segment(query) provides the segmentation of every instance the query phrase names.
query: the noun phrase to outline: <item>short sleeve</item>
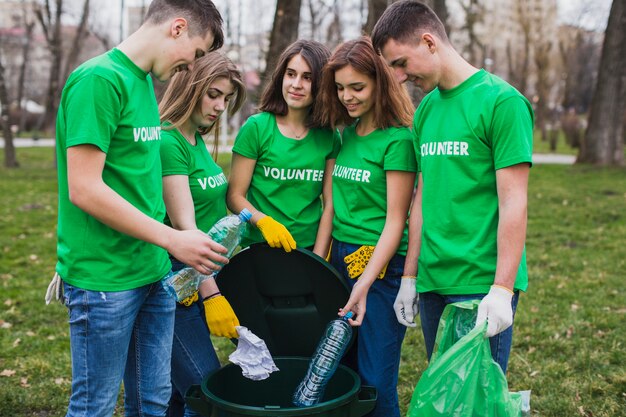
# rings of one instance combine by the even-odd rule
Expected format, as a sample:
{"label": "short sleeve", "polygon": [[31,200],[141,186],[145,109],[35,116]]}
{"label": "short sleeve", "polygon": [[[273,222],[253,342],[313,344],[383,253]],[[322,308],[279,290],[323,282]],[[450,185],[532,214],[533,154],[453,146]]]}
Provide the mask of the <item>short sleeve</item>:
{"label": "short sleeve", "polygon": [[341,137],[340,133],[338,129],[335,129],[333,133],[333,145],[332,152],[327,159],[336,159],[338,155],[341,148]]}
{"label": "short sleeve", "polygon": [[499,169],[521,163],[532,163],[533,119],[533,112],[529,103],[522,96],[513,96],[503,100],[495,106],[490,135],[495,169]]}
{"label": "short sleeve", "polygon": [[188,149],[177,139],[175,131],[170,131],[162,130],[161,135],[161,139],[160,154],[162,166],[162,176],[175,175],[189,175],[190,167],[190,161]]}
{"label": "short sleeve", "polygon": [[247,158],[257,160],[260,154],[259,133],[259,129],[257,122],[254,118],[249,118],[240,129],[235,140],[233,147],[232,152],[237,153]]}
{"label": "short sleeve", "polygon": [[401,128],[391,134],[393,135],[386,150],[383,167],[385,171],[389,171],[393,170],[400,171],[417,172],[417,166],[411,131],[407,128]]}
{"label": "short sleeve", "polygon": [[107,153],[111,140],[118,126],[121,115],[121,97],[111,83],[98,75],[89,75],[79,80],[70,88],[64,101],[66,120],[66,147],[87,144],[91,144],[100,148],[103,152]]}

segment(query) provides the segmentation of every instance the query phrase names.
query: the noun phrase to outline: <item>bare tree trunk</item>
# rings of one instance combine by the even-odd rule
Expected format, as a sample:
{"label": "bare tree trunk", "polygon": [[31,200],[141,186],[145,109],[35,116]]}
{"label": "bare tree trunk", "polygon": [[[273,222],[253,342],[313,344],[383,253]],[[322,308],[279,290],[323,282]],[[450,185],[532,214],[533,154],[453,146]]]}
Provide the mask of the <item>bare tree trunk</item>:
{"label": "bare tree trunk", "polygon": [[559,42],[559,49],[562,62],[564,66],[562,77],[564,77],[564,88],[562,102],[562,107],[566,110],[573,108],[579,113],[583,113],[588,111],[594,88],[596,81],[601,52],[594,41],[591,35],[580,29],[577,33],[574,38],[567,43]]}
{"label": "bare tree trunk", "polygon": [[62,53],[61,24],[61,17],[63,4],[63,0],[56,0],[54,21],[52,18],[49,1],[45,0],[45,14],[41,7],[36,8],[36,15],[42,27],[52,58],[51,62],[47,92],[45,103],[45,112],[39,125],[40,129],[48,129],[52,127],[56,116],[61,69]]}
{"label": "bare tree trunk", "polygon": [[592,100],[587,131],[584,137],[584,146],[580,149],[577,162],[593,163],[600,165],[624,165],[623,123],[626,101],[626,30],[626,6],[624,0],[614,0],[612,4],[602,50],[597,86]]}
{"label": "bare tree trunk", "polygon": [[[531,24],[530,19],[523,7],[523,0],[516,0],[516,7],[518,14],[518,22],[522,30],[523,40],[523,54],[514,49],[509,41],[506,49],[507,55],[509,79],[514,86],[526,97],[527,91],[530,55],[531,35]],[[519,61],[513,57],[522,55]]]}
{"label": "bare tree trunk", "polygon": [[52,57],[49,76],[49,80],[45,104],[46,109],[40,123],[40,128],[46,130],[53,130],[55,122],[58,105],[63,83],[69,74],[72,65],[74,65],[80,51],[82,43],[87,32],[87,24],[89,12],[89,0],[85,0],[83,7],[83,14],[78,28],[72,43],[71,49],[64,68],[62,71],[63,51],[63,40],[61,31],[62,25],[61,19],[63,8],[63,0],[55,0],[54,19],[52,16],[49,0],[45,0],[45,10],[41,6],[36,9],[35,13],[41,25]]}
{"label": "bare tree trunk", "polygon": [[[18,132],[24,131],[26,119],[26,109],[23,103],[25,78],[27,65],[29,64],[29,59],[32,41],[32,37],[34,26],[34,22],[24,22],[26,29],[25,37],[22,50],[22,63],[20,67],[19,73],[17,97],[17,106],[18,104],[20,118]],[[26,16],[26,11],[23,11],[24,15]]]}
{"label": "bare tree trunk", "polygon": [[536,116],[536,126],[540,129],[542,142],[548,140],[547,127],[549,107],[548,102],[551,83],[549,77],[550,54],[551,44],[547,41],[536,41],[534,51],[534,58],[537,74],[536,91],[537,95]]}
{"label": "bare tree trunk", "polygon": [[[81,19],[73,40],[72,45],[66,60],[62,78],[63,82],[69,77],[71,71],[74,67],[83,45],[83,41],[87,34],[87,26],[90,10],[90,0],[84,0],[83,9]],[[57,97],[60,97],[60,92],[57,92]]]}
{"label": "bare tree trunk", "polygon": [[283,50],[297,39],[300,16],[301,0],[278,0],[277,2],[273,26],[270,38],[270,43],[266,58],[266,64],[263,77],[263,85],[267,82],[277,63],[279,57]]}
{"label": "bare tree trunk", "polygon": [[484,57],[479,57],[477,52],[482,52],[484,46],[480,40],[476,28],[484,19],[484,6],[477,0],[470,0],[468,5],[461,3],[461,6],[464,10],[466,18],[463,28],[467,31],[469,42],[467,48],[468,56],[468,60],[471,64],[480,68],[484,63]]}
{"label": "bare tree trunk", "polygon": [[1,102],[0,116],[2,123],[4,142],[4,151],[5,157],[4,166],[7,168],[15,168],[19,167],[19,163],[17,162],[13,140],[13,135],[11,129],[11,123],[9,111],[9,103],[7,90],[4,75],[4,69],[1,57],[0,58],[0,104]]}
{"label": "bare tree trunk", "polygon": [[384,11],[387,7],[387,0],[368,0],[368,13],[367,20],[362,27],[362,31],[367,34],[370,34],[376,23]]}
{"label": "bare tree trunk", "polygon": [[311,32],[310,37],[312,39],[320,41],[319,31],[321,22],[324,18],[332,9],[333,5],[329,5],[323,0],[308,0],[308,9],[311,20]]}
{"label": "bare tree trunk", "polygon": [[341,15],[339,5],[339,0],[334,0],[332,7],[332,20],[328,26],[326,34],[326,43],[331,50],[335,47],[340,43],[342,39],[341,28]]}

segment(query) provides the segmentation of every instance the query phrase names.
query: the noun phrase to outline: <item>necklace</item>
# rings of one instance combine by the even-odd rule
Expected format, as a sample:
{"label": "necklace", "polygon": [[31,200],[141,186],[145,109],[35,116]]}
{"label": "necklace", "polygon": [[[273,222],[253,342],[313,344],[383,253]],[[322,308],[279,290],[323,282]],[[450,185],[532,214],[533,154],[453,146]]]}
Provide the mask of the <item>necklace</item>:
{"label": "necklace", "polygon": [[305,126],[303,130],[299,133],[296,132],[291,126],[285,125],[285,127],[289,127],[288,128],[292,138],[293,137],[296,139],[301,139],[308,130],[308,127]]}
{"label": "necklace", "polygon": [[182,129],[181,131],[180,129],[179,131],[184,138],[193,146],[195,146],[197,141],[196,142],[195,130],[190,136],[188,132],[183,133]]}

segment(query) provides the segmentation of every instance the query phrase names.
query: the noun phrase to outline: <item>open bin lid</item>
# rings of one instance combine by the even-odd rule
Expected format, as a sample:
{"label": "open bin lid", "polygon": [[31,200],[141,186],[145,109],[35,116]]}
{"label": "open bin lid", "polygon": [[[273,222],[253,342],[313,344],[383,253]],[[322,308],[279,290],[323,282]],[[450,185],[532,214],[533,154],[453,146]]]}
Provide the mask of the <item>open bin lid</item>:
{"label": "open bin lid", "polygon": [[225,265],[216,277],[220,291],[228,300],[242,325],[264,340],[272,356],[312,356],[323,332],[329,321],[337,317],[338,309],[344,306],[348,299],[350,291],[337,271],[320,257],[305,249],[297,249],[287,253],[283,249],[273,248],[264,243],[259,243],[250,246],[231,258],[229,264]]}

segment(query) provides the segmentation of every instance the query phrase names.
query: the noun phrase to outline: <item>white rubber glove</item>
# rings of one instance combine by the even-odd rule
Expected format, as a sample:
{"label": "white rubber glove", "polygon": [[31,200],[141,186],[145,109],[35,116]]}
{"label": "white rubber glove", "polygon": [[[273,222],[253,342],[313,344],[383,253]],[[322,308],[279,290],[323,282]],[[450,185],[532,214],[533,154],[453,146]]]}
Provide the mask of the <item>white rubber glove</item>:
{"label": "white rubber glove", "polygon": [[62,298],[63,296],[63,283],[61,278],[56,271],[48,287],[46,292],[45,299],[46,305],[50,304],[50,302],[55,301],[63,302]]}
{"label": "white rubber glove", "polygon": [[506,288],[498,285],[492,285],[490,291],[482,300],[479,305],[477,315],[476,326],[480,326],[487,319],[487,326],[486,337],[492,337],[509,328],[513,323],[513,314],[511,302],[513,296],[513,292]]}
{"label": "white rubber glove", "polygon": [[418,302],[419,296],[416,290],[416,277],[402,277],[401,281],[401,285],[393,306],[398,322],[403,325],[409,327],[415,327],[417,324],[413,321],[419,312]]}

